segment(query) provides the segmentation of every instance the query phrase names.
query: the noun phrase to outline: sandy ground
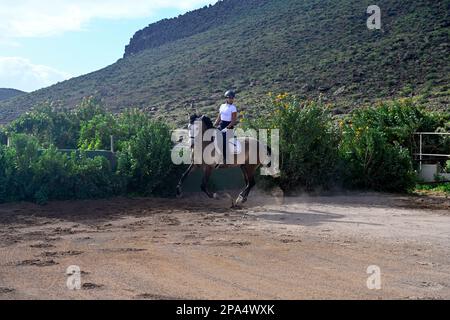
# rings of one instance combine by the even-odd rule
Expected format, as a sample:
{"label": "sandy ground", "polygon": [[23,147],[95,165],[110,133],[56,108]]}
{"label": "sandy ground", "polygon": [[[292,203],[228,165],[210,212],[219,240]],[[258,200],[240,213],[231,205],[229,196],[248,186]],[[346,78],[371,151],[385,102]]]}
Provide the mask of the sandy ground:
{"label": "sandy ground", "polygon": [[[341,299],[450,299],[450,200],[443,198],[408,197],[366,193],[319,197],[277,198],[255,194],[244,208],[230,209],[230,200],[210,200],[198,195],[187,196],[180,200],[146,199],[130,199],[120,198],[98,201],[55,202],[45,206],[29,204],[0,204],[0,299]],[[68,290],[66,270],[71,265],[80,266],[82,290]],[[369,290],[367,286],[367,267],[377,265],[381,271],[381,290]]]}

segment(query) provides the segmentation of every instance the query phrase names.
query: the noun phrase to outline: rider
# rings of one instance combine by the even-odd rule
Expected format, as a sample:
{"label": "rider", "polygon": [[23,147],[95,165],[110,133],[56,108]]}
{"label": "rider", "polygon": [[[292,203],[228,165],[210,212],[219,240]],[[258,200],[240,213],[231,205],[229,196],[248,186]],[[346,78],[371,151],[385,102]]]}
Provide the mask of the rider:
{"label": "rider", "polygon": [[237,124],[238,114],[236,106],[234,105],[234,101],[236,97],[236,91],[230,90],[225,93],[226,103],[221,105],[217,119],[215,123],[215,127],[222,131],[224,137],[223,142],[223,151],[224,163],[226,163],[226,149],[227,144],[226,142],[227,130],[233,130],[235,125]]}

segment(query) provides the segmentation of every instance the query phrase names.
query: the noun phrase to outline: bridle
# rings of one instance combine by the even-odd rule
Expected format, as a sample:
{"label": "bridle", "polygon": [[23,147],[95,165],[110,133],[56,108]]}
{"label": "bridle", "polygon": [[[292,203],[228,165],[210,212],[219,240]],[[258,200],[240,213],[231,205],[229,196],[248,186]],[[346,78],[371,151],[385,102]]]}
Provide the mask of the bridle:
{"label": "bridle", "polygon": [[[201,117],[197,117],[193,122],[188,125],[189,136],[191,145],[190,145],[192,149],[194,147],[196,136],[196,130],[198,127],[194,124],[198,121],[201,121]],[[197,133],[198,135],[198,132]]]}

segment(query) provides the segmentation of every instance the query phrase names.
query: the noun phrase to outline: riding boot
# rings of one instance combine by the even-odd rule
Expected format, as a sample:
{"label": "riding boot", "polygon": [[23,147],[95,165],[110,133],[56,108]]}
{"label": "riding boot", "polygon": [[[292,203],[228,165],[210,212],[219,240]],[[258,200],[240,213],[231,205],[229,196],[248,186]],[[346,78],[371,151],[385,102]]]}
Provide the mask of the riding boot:
{"label": "riding boot", "polygon": [[227,162],[227,135],[226,133],[222,133],[223,135],[223,162],[226,166]]}

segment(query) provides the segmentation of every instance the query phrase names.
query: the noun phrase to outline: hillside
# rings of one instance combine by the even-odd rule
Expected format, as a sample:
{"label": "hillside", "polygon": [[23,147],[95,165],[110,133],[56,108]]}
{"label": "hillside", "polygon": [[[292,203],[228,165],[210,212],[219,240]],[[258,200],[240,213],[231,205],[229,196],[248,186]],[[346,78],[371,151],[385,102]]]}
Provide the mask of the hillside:
{"label": "hillside", "polygon": [[377,3],[382,9],[382,30],[368,30],[366,9],[373,1],[356,0],[225,0],[213,6],[194,11],[174,19],[166,19],[137,32],[126,48],[124,58],[101,70],[22,96],[0,103],[0,122],[6,122],[35,105],[47,100],[57,100],[69,108],[79,103],[82,97],[90,95],[100,96],[114,112],[135,105],[174,122],[184,116],[183,103],[195,97],[198,107],[206,112],[215,111],[225,88],[236,88],[239,92],[239,106],[243,109],[250,108],[260,96],[270,91],[289,91],[308,98],[322,95],[325,100],[335,102],[341,112],[374,100],[403,96],[419,95],[432,106],[443,108],[448,107],[450,88],[449,36],[450,30],[449,1],[421,0],[381,0]]}
{"label": "hillside", "polygon": [[170,19],[165,19],[150,25],[146,28],[137,32],[126,47],[124,57],[130,56],[146,49],[154,48],[170,42],[204,32],[208,30],[223,24],[225,20],[228,23],[240,19],[247,14],[248,10],[254,9],[268,1],[266,0],[247,0],[245,1],[233,0],[218,2],[215,6],[210,5],[178,17]]}
{"label": "hillside", "polygon": [[0,88],[0,101],[9,99],[20,95],[25,94],[25,92],[19,90],[13,89],[4,88]]}

